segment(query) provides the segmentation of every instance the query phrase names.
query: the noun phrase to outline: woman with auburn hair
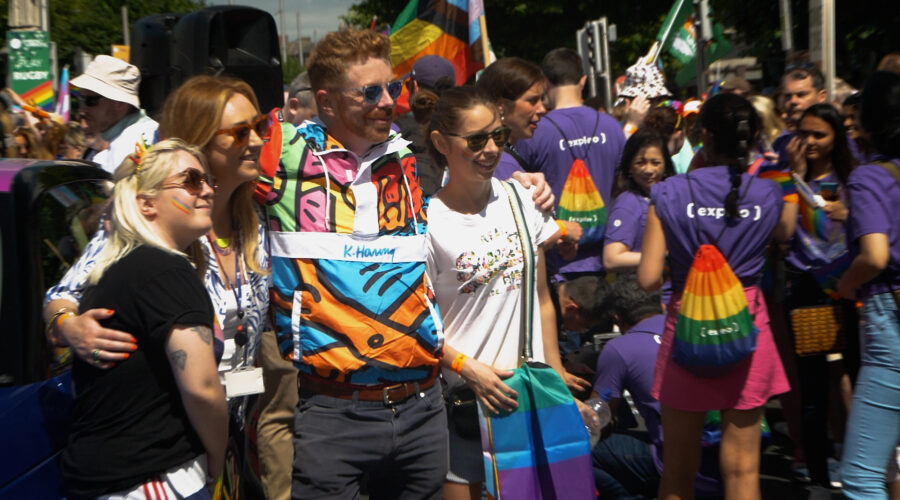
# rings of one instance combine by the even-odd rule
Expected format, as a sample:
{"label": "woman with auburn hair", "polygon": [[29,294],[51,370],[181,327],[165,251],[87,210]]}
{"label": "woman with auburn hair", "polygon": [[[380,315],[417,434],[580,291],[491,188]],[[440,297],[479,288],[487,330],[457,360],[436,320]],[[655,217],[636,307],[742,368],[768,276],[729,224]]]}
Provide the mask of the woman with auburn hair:
{"label": "woman with auburn hair", "polygon": [[39,136],[34,130],[24,127],[19,127],[14,130],[13,134],[16,157],[20,158],[35,159],[42,159],[46,160],[53,159],[53,155],[51,155],[43,145]]}
{"label": "woman with auburn hair", "polygon": [[[268,255],[265,245],[265,235],[252,196],[258,172],[258,158],[269,123],[268,116],[260,113],[255,93],[248,84],[235,78],[200,75],[188,80],[167,98],[160,121],[159,133],[163,137],[178,137],[190,144],[198,145],[206,155],[216,185],[212,216],[213,226],[197,244],[208,264],[204,277],[206,289],[212,299],[215,313],[214,345],[223,384],[225,373],[241,367],[253,366],[258,349],[262,349],[263,366],[266,359],[280,359],[274,337],[267,326],[268,296]],[[67,320],[48,324],[55,341],[70,345],[79,358],[106,369],[126,358],[132,347],[128,334],[100,326],[97,321],[109,318],[111,314],[104,310],[78,308],[86,277],[94,264],[96,254],[104,244],[105,234],[101,229],[87,247],[84,254],[58,285],[48,291],[45,301],[45,317],[49,318],[61,310],[81,313]],[[287,446],[259,446],[266,471],[266,460],[287,461],[285,467],[290,467],[290,427],[287,423],[284,432]],[[282,385],[277,380],[269,384],[263,400]],[[266,332],[265,341],[261,341],[262,332]],[[290,480],[288,476],[285,482],[289,489]]]}
{"label": "woman with auburn hair", "polygon": [[[100,369],[95,361],[75,358],[72,373],[75,392],[74,417],[60,463],[64,487],[69,498],[132,498],[151,489],[169,498],[209,499],[207,484],[221,472],[224,463],[227,426],[227,408],[211,347],[213,311],[197,271],[185,251],[210,229],[213,191],[202,152],[176,138],[162,142],[133,159],[126,159],[117,170],[105,246],[98,254],[86,281],[91,286],[81,300],[85,308],[115,310],[115,315],[104,321],[104,325],[127,333],[136,347],[110,370]],[[56,319],[61,322],[75,314],[67,311]]]}

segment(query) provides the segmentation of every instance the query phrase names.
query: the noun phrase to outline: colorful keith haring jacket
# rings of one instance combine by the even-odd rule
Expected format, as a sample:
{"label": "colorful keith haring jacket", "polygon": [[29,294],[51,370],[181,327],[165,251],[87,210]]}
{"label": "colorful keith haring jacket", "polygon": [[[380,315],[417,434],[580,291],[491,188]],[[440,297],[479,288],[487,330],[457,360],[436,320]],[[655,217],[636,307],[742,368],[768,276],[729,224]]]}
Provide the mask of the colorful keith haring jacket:
{"label": "colorful keith haring jacket", "polygon": [[318,124],[306,121],[300,128],[284,123],[274,129],[260,156],[261,173],[256,199],[266,207],[266,217],[269,230],[273,287],[271,295],[275,329],[283,355],[295,362],[301,372],[347,384],[371,386],[426,379],[436,374],[443,341],[441,323],[425,273],[425,242],[426,218],[413,155],[405,145],[409,143],[393,132],[388,141],[375,145],[362,158],[345,149]]}

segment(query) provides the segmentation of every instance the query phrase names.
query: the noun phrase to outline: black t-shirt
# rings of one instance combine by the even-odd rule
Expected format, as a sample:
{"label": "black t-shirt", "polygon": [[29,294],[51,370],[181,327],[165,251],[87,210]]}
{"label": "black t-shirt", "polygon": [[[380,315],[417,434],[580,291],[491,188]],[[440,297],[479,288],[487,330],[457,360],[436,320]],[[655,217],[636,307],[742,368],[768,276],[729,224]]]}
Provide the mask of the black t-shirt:
{"label": "black t-shirt", "polygon": [[101,325],[130,333],[137,339],[138,349],[126,360],[107,370],[100,370],[76,358],[72,371],[76,396],[75,413],[68,444],[61,457],[63,479],[69,498],[89,498],[133,487],[171,468],[202,454],[205,450],[186,413],[164,349],[173,325],[203,325],[212,328],[213,312],[211,301],[196,271],[184,257],[148,246],[140,246],[111,266],[96,286],[87,290],[80,305],[82,311],[94,308],[112,308],[116,313]]}

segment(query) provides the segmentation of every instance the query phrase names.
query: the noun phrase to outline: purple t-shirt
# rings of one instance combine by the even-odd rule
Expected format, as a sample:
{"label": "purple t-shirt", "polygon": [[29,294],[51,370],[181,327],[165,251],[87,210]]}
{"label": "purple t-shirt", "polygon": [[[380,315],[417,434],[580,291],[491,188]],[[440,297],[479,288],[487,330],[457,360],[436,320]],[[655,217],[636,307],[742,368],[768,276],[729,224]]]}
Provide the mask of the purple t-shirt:
{"label": "purple t-shirt", "polygon": [[[726,223],[724,201],[731,188],[729,169],[723,166],[701,168],[683,175],[675,176],[651,187],[651,199],[664,230],[672,276],[673,290],[682,291],[695,254],[701,243],[714,243],[726,259],[736,276],[747,286],[757,284],[765,259],[765,249],[779,220],[783,205],[781,189],[773,180],[755,178],[743,173],[739,189],[739,217],[730,223],[718,241],[714,241]],[[692,200],[687,177],[696,199]],[[697,227],[702,234],[700,238]]]}
{"label": "purple t-shirt", "polygon": [[649,204],[649,198],[627,191],[620,194],[615,200],[610,211],[605,235],[604,244],[615,242],[620,242],[626,245],[631,251],[640,252]]}
{"label": "purple t-shirt", "polygon": [[[887,234],[890,246],[890,258],[886,269],[874,279],[863,285],[860,296],[865,297],[900,289],[900,225],[897,221],[897,216],[900,212],[900,185],[888,171],[879,165],[864,165],[856,168],[850,173],[847,188],[850,205],[850,213],[848,225],[848,237],[853,243],[854,251],[858,251],[858,239],[864,235],[874,233]],[[889,160],[900,167],[900,159]]]}
{"label": "purple t-shirt", "polygon": [[[655,370],[655,364],[665,326],[665,314],[660,314],[643,320],[628,330],[626,334],[611,340],[605,345],[597,361],[596,370],[597,378],[593,389],[599,394],[608,393],[611,398],[621,398],[624,390],[628,391],[645,423],[651,443],[651,452],[657,471],[662,472],[662,452],[663,438],[660,403],[651,394]],[[721,482],[713,471],[717,470],[718,458],[718,446],[704,448],[701,460],[701,468],[695,480],[695,489],[701,496],[716,496],[721,494]]]}
{"label": "purple t-shirt", "polygon": [[651,442],[657,447],[662,443],[661,415],[660,403],[651,394],[654,376],[656,358],[665,324],[665,315],[661,314],[646,319],[631,328],[626,334],[610,340],[604,347],[597,360],[596,369],[597,377],[593,388],[599,395],[608,392],[611,398],[622,398],[622,390],[628,390],[645,422]]}
{"label": "purple t-shirt", "polygon": [[[533,137],[516,142],[516,150],[526,162],[544,174],[555,196],[558,209],[574,158],[583,159],[593,182],[594,187],[607,211],[612,200],[611,196],[615,170],[620,160],[625,141],[623,131],[615,118],[586,106],[553,110],[540,121]],[[547,265],[549,273],[594,272],[602,270],[602,243],[591,245],[581,245],[575,260],[565,262],[554,252],[548,253]],[[571,193],[582,195],[582,191]]]}
{"label": "purple t-shirt", "polygon": [[[844,224],[829,218],[822,209],[813,209],[807,205],[801,196],[800,201],[800,211],[795,232],[790,243],[790,248],[785,260],[799,270],[809,270],[823,267],[845,256],[847,251],[846,232]],[[826,183],[839,184],[839,180],[836,173],[832,171],[823,178],[806,182],[816,194],[822,194],[822,185]]]}
{"label": "purple t-shirt", "polygon": [[514,157],[507,152],[503,151],[494,173],[494,177],[501,180],[507,180],[516,172],[523,172],[525,171],[520,165]]}

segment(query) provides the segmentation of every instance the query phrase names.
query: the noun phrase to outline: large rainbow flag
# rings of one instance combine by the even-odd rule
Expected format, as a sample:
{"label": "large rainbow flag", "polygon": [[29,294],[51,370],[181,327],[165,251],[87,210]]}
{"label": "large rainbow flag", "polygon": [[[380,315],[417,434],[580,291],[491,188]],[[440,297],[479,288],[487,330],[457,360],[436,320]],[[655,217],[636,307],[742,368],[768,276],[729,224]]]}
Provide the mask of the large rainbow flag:
{"label": "large rainbow flag", "polygon": [[677,320],[672,351],[673,360],[698,376],[716,376],[754,351],[758,332],[750,315],[743,285],[734,274],[721,252],[713,245],[703,244],[697,251],[687,277]]}
{"label": "large rainbow flag", "polygon": [[557,210],[557,219],[577,222],[582,226],[583,232],[580,245],[598,243],[603,240],[607,218],[607,210],[604,202],[583,160],[577,158],[572,165],[561,194]]}
{"label": "large rainbow flag", "polygon": [[54,109],[52,82],[50,79],[40,84],[21,94],[20,96],[25,102],[33,105],[46,111],[53,111]]}
{"label": "large rainbow flag", "polygon": [[393,25],[390,36],[391,52],[391,62],[396,76],[402,76],[410,71],[415,61],[425,55],[439,55],[450,61],[454,66],[456,71],[457,85],[461,85],[485,65],[481,39],[482,35],[479,18],[484,13],[483,0],[410,0]]}

